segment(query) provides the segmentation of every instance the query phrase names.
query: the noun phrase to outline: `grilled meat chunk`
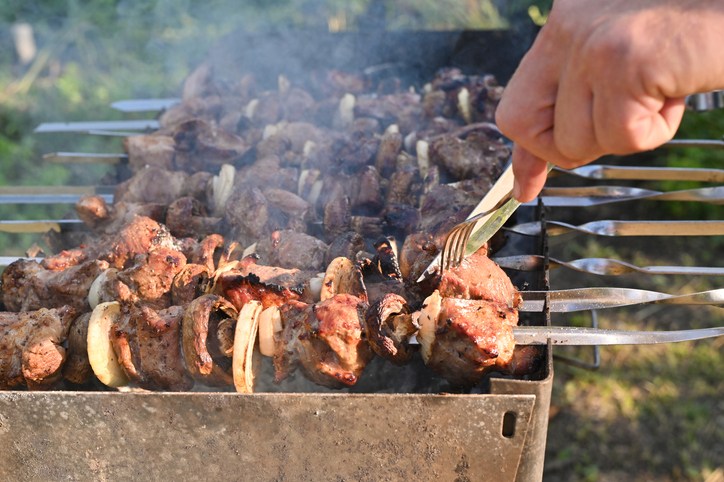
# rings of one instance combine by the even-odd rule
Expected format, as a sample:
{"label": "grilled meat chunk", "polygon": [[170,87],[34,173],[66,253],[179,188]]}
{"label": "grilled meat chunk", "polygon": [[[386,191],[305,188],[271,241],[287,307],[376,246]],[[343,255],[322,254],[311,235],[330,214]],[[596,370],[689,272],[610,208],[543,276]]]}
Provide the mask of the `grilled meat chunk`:
{"label": "grilled meat chunk", "polygon": [[489,301],[448,298],[441,298],[437,291],[427,298],[419,319],[420,329],[417,336],[420,343],[422,356],[427,366],[454,384],[466,386],[472,385],[480,381],[484,374],[491,371],[508,371],[513,356],[515,345],[512,329],[518,323],[518,315],[516,310],[505,305]]}
{"label": "grilled meat chunk", "polygon": [[168,170],[174,169],[175,147],[175,142],[172,137],[163,135],[154,134],[152,135],[145,135],[131,136],[124,139],[124,148],[128,156],[128,161],[131,168],[134,172],[142,170],[147,166],[153,166]]}
{"label": "grilled meat chunk", "polygon": [[2,278],[2,293],[5,309],[16,312],[37,310],[41,308],[58,308],[62,306],[70,306],[82,312],[86,312],[91,309],[86,298],[91,285],[98,275],[109,267],[109,262],[98,260],[90,260],[61,271],[46,270],[41,264],[31,260],[19,260],[14,262],[3,271]]}
{"label": "grilled meat chunk", "polygon": [[354,385],[361,375],[364,368],[373,356],[373,352],[363,338],[362,321],[368,305],[357,297],[346,294],[339,294],[315,305],[310,305],[299,302],[289,302],[281,307],[281,314],[284,326],[274,359],[277,381],[283,380],[299,365],[306,377],[318,384],[332,388],[340,388]]}
{"label": "grilled meat chunk", "polygon": [[66,350],[63,346],[76,312],[73,308],[66,306],[56,309],[41,309],[34,311],[26,311],[18,313],[0,312],[0,389],[10,389],[26,385],[29,389],[40,389],[49,387],[61,378],[61,370],[66,359]]}
{"label": "grilled meat chunk", "polygon": [[75,384],[85,384],[91,379],[93,372],[89,361],[87,348],[88,324],[91,313],[84,313],[75,319],[72,323],[67,338],[67,358],[62,370],[62,375],[64,379]]}
{"label": "grilled meat chunk", "polygon": [[502,269],[485,255],[485,248],[481,248],[478,252],[464,259],[458,267],[445,271],[440,281],[438,288],[442,297],[475,300],[484,300],[494,302],[512,308],[517,308],[520,303],[521,297],[509,278]]}
{"label": "grilled meat chunk", "polygon": [[290,230],[280,230],[258,241],[256,250],[260,258],[267,264],[291,269],[295,268],[304,271],[311,271],[320,272],[324,270],[324,262],[328,248],[328,245],[311,235]]}
{"label": "grilled meat chunk", "polygon": [[111,341],[121,366],[128,377],[143,388],[176,391],[190,389],[193,384],[192,380],[186,372],[183,362],[180,347],[181,320],[185,309],[175,306],[157,311],[148,306],[133,304],[122,304],[120,317],[111,330]]}

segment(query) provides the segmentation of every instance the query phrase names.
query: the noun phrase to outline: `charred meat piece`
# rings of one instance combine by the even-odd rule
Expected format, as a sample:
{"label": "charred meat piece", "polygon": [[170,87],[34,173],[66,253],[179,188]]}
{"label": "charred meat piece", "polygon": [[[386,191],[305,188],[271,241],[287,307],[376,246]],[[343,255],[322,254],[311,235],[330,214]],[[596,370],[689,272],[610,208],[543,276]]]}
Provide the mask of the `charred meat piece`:
{"label": "charred meat piece", "polygon": [[520,295],[513,285],[510,279],[500,267],[485,254],[485,248],[481,248],[478,252],[464,259],[458,267],[445,271],[438,286],[441,296],[448,298],[456,298],[474,300],[484,300],[494,302],[512,308],[517,308],[521,299]]}
{"label": "charred meat piece", "polygon": [[140,171],[147,166],[153,166],[168,170],[174,170],[175,146],[175,142],[173,138],[169,136],[161,135],[145,135],[131,136],[124,139],[124,146],[125,150],[128,155],[128,161],[131,168],[134,172]]}
{"label": "charred meat piece", "polygon": [[16,312],[37,310],[41,308],[58,308],[64,306],[70,306],[81,312],[89,311],[90,307],[87,300],[87,295],[93,282],[104,270],[108,269],[109,264],[105,261],[95,260],[88,261],[61,271],[52,271],[44,269],[39,263],[29,260],[19,260],[14,262],[3,271],[2,278],[2,292],[5,309]]}
{"label": "charred meat piece", "polygon": [[75,384],[84,384],[91,380],[93,373],[89,360],[87,348],[88,328],[88,322],[92,313],[85,313],[74,320],[69,330],[67,338],[67,358],[62,370],[63,379]]}
{"label": "charred meat piece", "polygon": [[143,388],[176,391],[189,389],[194,384],[184,368],[180,347],[181,323],[184,311],[182,307],[176,306],[157,311],[148,306],[122,304],[121,316],[111,329],[111,341],[121,366],[128,377]]}
{"label": "charred meat piece", "polygon": [[409,343],[410,338],[418,329],[413,320],[410,309],[404,298],[396,294],[389,293],[372,305],[367,311],[365,321],[365,329],[367,340],[373,350],[380,356],[396,364],[401,365],[407,363],[415,351]]}
{"label": "charred meat piece", "polygon": [[475,178],[494,179],[500,174],[503,165],[509,157],[511,151],[499,140],[492,140],[483,134],[478,133],[471,135],[464,139],[451,136],[444,136],[430,143],[429,150],[430,161],[443,167],[453,176],[453,180],[458,180]]}
{"label": "charred meat piece", "polygon": [[173,130],[173,137],[176,147],[176,155],[175,160],[176,168],[189,172],[196,172],[202,170],[216,170],[224,163],[232,162],[245,154],[250,148],[247,142],[234,134],[225,131],[219,127],[203,120],[194,119],[175,126]]}
{"label": "charred meat piece", "polygon": [[468,386],[478,383],[485,374],[491,371],[509,371],[514,352],[515,344],[512,328],[518,324],[518,311],[503,304],[480,300],[468,300],[449,298],[440,298],[439,292],[435,291],[426,301],[419,317],[420,328],[417,338],[420,343],[422,356],[427,366],[454,384]]}
{"label": "charred meat piece", "polygon": [[320,272],[324,270],[324,262],[328,248],[328,245],[311,235],[290,230],[274,231],[268,236],[258,241],[256,250],[260,258],[265,264],[277,266],[284,268]]}
{"label": "charred meat piece", "polygon": [[231,372],[232,359],[230,351],[233,344],[229,346],[228,333],[233,331],[238,314],[233,305],[220,296],[209,294],[197,298],[186,307],[183,315],[182,330],[182,348],[185,365],[188,371],[195,380],[208,385],[232,387],[234,381]]}
{"label": "charred meat piece", "polygon": [[180,271],[174,276],[171,288],[171,305],[184,306],[188,304],[198,297],[205,293],[210,281],[211,273],[207,266],[190,263],[182,267]]}
{"label": "charred meat piece", "polygon": [[217,274],[214,291],[229,300],[238,311],[247,301],[256,300],[262,303],[263,309],[272,306],[280,306],[288,301],[301,300],[310,300],[310,296],[307,292],[309,280],[313,274],[295,268],[289,269],[273,266],[257,264],[257,257],[250,256],[243,259],[236,268]]}
{"label": "charred meat piece", "polygon": [[355,385],[365,366],[373,358],[373,353],[363,337],[362,323],[367,304],[355,296],[344,294],[339,294],[314,306],[299,302],[291,302],[280,307],[284,327],[274,360],[277,381],[283,380],[299,365],[307,378],[318,384],[332,388],[338,388]]}
{"label": "charred meat piece", "polygon": [[134,295],[134,299],[156,309],[167,308],[171,303],[171,290],[174,279],[186,264],[186,258],[180,251],[163,247],[159,247],[146,254],[140,254],[135,257],[134,265],[118,273],[117,277],[119,281],[123,282]]}
{"label": "charred meat piece", "polygon": [[203,171],[192,174],[180,171],[173,171],[151,166],[139,170],[129,179],[118,185],[114,194],[114,202],[118,203],[122,201],[128,203],[159,203],[168,205],[180,197],[185,196],[195,197],[206,204],[207,186],[213,175],[209,172]]}
{"label": "charred meat piece", "polygon": [[174,236],[179,237],[187,237],[198,238],[218,232],[221,218],[208,216],[205,206],[197,199],[190,197],[181,197],[170,204],[166,215],[165,224]]}
{"label": "charred meat piece", "polygon": [[66,358],[66,350],[63,345],[72,322],[76,315],[76,310],[65,306],[57,309],[43,309],[18,313],[0,312],[0,389],[10,389],[23,386],[33,389],[42,389],[51,386],[62,377],[61,371]]}

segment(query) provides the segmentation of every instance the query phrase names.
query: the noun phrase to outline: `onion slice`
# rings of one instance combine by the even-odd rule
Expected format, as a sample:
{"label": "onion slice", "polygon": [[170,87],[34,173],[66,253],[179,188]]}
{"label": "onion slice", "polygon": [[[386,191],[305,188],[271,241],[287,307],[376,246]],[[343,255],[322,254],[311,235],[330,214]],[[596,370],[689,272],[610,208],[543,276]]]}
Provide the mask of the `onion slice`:
{"label": "onion slice", "polygon": [[329,265],[325,273],[320,293],[320,301],[324,301],[338,294],[351,294],[355,296],[361,297],[365,296],[365,289],[358,272],[351,260],[345,257],[337,257]]}
{"label": "onion slice", "polygon": [[442,297],[437,289],[432,294],[425,299],[418,318],[419,328],[417,335],[417,339],[421,346],[421,354],[424,362],[427,363],[431,356],[432,352],[432,346],[435,339],[435,335],[438,318],[441,310]]}
{"label": "onion slice", "polygon": [[234,384],[237,392],[242,393],[253,393],[254,379],[254,374],[252,368],[252,361],[253,353],[259,326],[259,316],[262,310],[262,305],[259,301],[253,300],[246,303],[242,308],[238,317],[235,331],[232,364],[232,371]]}
{"label": "onion slice", "polygon": [[259,350],[262,355],[269,357],[273,357],[275,353],[275,346],[276,348],[275,338],[282,328],[282,324],[280,311],[277,306],[271,306],[261,312],[259,316],[259,326],[258,330],[259,344]]}
{"label": "onion slice", "polygon": [[105,385],[111,387],[120,387],[128,384],[129,380],[122,368],[114,351],[110,338],[110,334],[113,323],[120,317],[120,304],[116,302],[99,303],[92,312],[88,325],[87,345],[89,362],[96,377]]}

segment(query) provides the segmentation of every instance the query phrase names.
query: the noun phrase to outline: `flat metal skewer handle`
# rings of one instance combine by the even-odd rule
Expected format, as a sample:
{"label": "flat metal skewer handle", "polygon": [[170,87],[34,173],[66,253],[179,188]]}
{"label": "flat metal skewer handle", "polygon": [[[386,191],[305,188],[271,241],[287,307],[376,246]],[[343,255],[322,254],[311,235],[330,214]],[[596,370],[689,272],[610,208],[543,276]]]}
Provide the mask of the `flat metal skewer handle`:
{"label": "flat metal skewer handle", "polygon": [[[604,258],[585,258],[569,261],[563,261],[553,258],[549,258],[549,268],[555,268],[562,267],[581,272],[599,275],[615,276],[637,272],[652,275],[683,275],[716,276],[724,275],[724,267],[668,266],[651,266],[641,267],[619,260]],[[517,255],[513,256],[492,258],[495,262],[504,268],[522,271],[539,271],[543,269],[545,257],[538,255]]]}
{"label": "flat metal skewer handle", "polygon": [[602,329],[586,327],[534,327],[514,327],[513,332],[516,345],[543,345],[550,341],[554,345],[636,345],[670,343],[696,340],[717,337],[724,335],[724,327],[719,327],[702,329],[667,331],[637,331]]}
{"label": "flat metal skewer handle", "polygon": [[[555,167],[550,174],[557,175],[566,174],[588,179],[605,180],[633,180],[652,181],[665,180],[711,182],[724,183],[724,169],[688,168],[658,167],[618,166],[591,164],[568,170]],[[724,141],[715,141],[721,144],[724,148]]]}
{"label": "flat metal skewer handle", "polygon": [[701,305],[724,306],[724,289],[718,289],[682,295],[673,295],[659,292],[629,288],[601,287],[587,287],[574,289],[543,291],[526,291],[520,292],[523,300],[519,308],[520,311],[531,312],[541,312],[547,304],[550,311],[564,313],[623,307],[644,304]]}
{"label": "flat metal skewer handle", "polygon": [[[724,221],[634,221],[600,220],[583,224],[578,226],[558,221],[547,221],[546,226],[546,231],[549,236],[554,236],[572,232],[605,236],[693,236],[724,235]],[[522,223],[505,229],[518,234],[530,236],[539,236],[542,231],[541,222]]]}
{"label": "flat metal skewer handle", "polygon": [[[645,189],[617,186],[593,186],[591,187],[556,188],[544,188],[540,196],[545,206],[560,207],[583,207],[638,200],[656,201],[702,202],[713,204],[724,204],[724,186],[682,190],[665,192]],[[524,205],[537,205],[538,199]]]}

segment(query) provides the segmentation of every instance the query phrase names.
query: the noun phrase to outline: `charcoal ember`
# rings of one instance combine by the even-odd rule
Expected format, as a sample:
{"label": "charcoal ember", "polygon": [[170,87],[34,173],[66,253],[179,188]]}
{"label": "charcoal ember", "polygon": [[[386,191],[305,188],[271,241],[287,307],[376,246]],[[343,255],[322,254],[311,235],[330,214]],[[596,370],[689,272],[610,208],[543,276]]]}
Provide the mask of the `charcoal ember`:
{"label": "charcoal ember", "polygon": [[97,276],[109,267],[109,263],[101,260],[92,259],[60,271],[46,270],[41,264],[34,261],[21,259],[14,262],[5,268],[2,274],[2,296],[5,309],[16,312],[37,310],[41,308],[56,308],[67,306],[81,312],[91,311],[86,297],[90,287]]}
{"label": "charcoal ember", "polygon": [[339,294],[314,305],[291,301],[280,308],[284,327],[274,358],[275,378],[278,382],[288,377],[299,366],[307,378],[320,385],[332,388],[340,388],[356,384],[366,366],[374,355],[363,336],[363,327],[364,314],[368,307],[367,303],[356,297],[348,294]]}
{"label": "charcoal ember", "polygon": [[186,237],[199,238],[219,231],[221,218],[209,216],[205,206],[198,200],[192,197],[185,196],[177,199],[168,206],[168,210],[166,214],[165,224],[174,236],[179,237]]}
{"label": "charcoal ember", "polygon": [[117,279],[126,285],[134,295],[134,299],[152,308],[161,309],[171,305],[171,288],[176,276],[186,264],[186,257],[178,250],[161,247],[146,253],[136,255],[133,265],[117,273]]}
{"label": "charcoal ember", "polygon": [[287,268],[295,268],[305,271],[322,272],[325,267],[324,262],[328,249],[328,245],[316,238],[307,234],[289,230],[282,230],[274,232],[258,241],[257,246],[257,252],[262,260],[267,264]]}
{"label": "charcoal ember", "polygon": [[355,260],[357,253],[364,250],[365,246],[365,241],[362,235],[354,231],[349,231],[339,235],[330,243],[324,263],[327,267],[335,258],[344,257],[350,260]]}
{"label": "charcoal ember", "polygon": [[217,170],[223,163],[231,163],[235,160],[240,158],[249,151],[250,147],[243,139],[208,122],[199,119],[195,119],[183,123],[175,127],[173,135],[176,146],[176,155],[175,162],[176,168],[189,172],[195,172],[205,170]]}
{"label": "charcoal ember", "polygon": [[431,162],[442,166],[452,175],[455,180],[475,178],[495,179],[500,173],[503,165],[509,157],[510,149],[497,139],[490,139],[485,135],[477,133],[469,135],[466,139],[461,139],[451,136],[443,136],[431,142],[429,146],[429,155]]}
{"label": "charcoal ember", "polygon": [[256,255],[244,258],[234,269],[227,270],[217,275],[215,281],[214,292],[221,295],[231,303],[238,311],[248,302],[254,300],[259,301],[265,309],[271,306],[280,306],[287,302],[296,300],[311,301],[311,294],[309,290],[309,281],[315,273],[294,268],[289,269],[276,266],[258,264]]}
{"label": "charcoal ember", "polygon": [[34,311],[25,311],[18,313],[0,312],[0,389],[11,389],[25,386],[30,389],[50,389],[62,378],[62,370],[67,355],[64,346],[70,327],[77,314],[76,310],[67,306],[57,308],[51,309],[42,308]]}
{"label": "charcoal ember", "polygon": [[124,149],[128,156],[128,162],[132,171],[136,172],[148,166],[152,166],[168,170],[174,169],[175,165],[175,142],[173,138],[165,135],[152,134],[146,135],[131,136],[124,138]]}
{"label": "charcoal ember", "polygon": [[181,391],[190,389],[193,385],[193,381],[185,369],[180,348],[181,330],[181,322],[185,309],[177,306],[156,310],[146,305],[122,304],[120,317],[114,323],[111,329],[111,342],[119,362],[128,378],[143,388],[172,391]]}

